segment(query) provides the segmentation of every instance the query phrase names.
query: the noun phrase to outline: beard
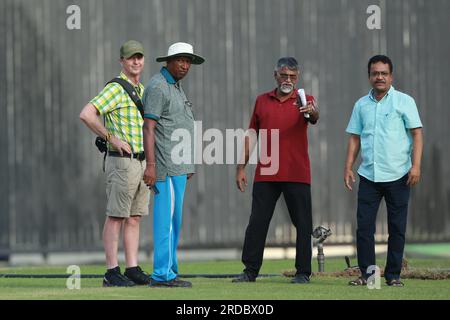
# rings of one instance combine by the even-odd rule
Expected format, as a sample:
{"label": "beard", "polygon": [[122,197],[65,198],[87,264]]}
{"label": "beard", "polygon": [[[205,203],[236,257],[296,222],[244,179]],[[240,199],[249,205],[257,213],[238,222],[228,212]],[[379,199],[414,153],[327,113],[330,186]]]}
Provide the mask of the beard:
{"label": "beard", "polygon": [[292,84],[286,83],[282,83],[284,84],[281,84],[279,88],[282,93],[287,94],[291,93],[293,91],[294,87],[294,85]]}

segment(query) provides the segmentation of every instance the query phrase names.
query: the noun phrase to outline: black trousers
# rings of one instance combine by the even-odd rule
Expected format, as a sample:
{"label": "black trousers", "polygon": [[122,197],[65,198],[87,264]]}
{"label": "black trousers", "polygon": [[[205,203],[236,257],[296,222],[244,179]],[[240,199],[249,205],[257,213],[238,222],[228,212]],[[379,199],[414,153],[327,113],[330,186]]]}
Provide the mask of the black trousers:
{"label": "black trousers", "polygon": [[264,247],[269,226],[277,202],[282,192],[289,212],[291,220],[297,231],[296,244],[296,255],[295,266],[297,270],[297,274],[311,275],[312,241],[312,217],[311,194],[310,185],[302,183],[288,182],[255,182],[253,186],[252,200],[252,209],[250,219],[246,231],[242,257],[242,261],[245,266],[244,272],[254,277],[258,276],[263,260]]}
{"label": "black trousers", "polygon": [[389,239],[388,237],[388,248],[387,259],[385,269],[385,278],[388,280],[399,279],[400,275],[405,243],[405,237],[407,221],[407,215],[410,192],[410,188],[406,183],[409,175],[406,175],[400,179],[392,182],[384,182],[376,183],[360,176],[360,181],[358,195],[357,224],[357,249],[358,263],[363,277],[367,279],[370,275],[366,273],[368,267],[376,264],[375,247],[374,235],[376,231],[376,219],[379,206],[383,197],[386,200]]}

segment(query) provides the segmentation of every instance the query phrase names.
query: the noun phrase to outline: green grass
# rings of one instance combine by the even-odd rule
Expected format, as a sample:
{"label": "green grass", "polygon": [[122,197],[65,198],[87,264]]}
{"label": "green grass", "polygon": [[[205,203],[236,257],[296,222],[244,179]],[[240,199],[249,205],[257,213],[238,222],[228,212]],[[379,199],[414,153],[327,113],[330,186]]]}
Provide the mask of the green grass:
{"label": "green grass", "polygon": [[441,257],[450,258],[450,243],[437,243],[435,244],[410,244],[406,246],[406,248],[407,252],[411,255],[420,255],[428,257]]}
{"label": "green grass", "polygon": [[[283,299],[377,299],[425,299],[429,300],[450,299],[450,280],[422,280],[404,279],[405,288],[395,288],[387,287],[383,282],[380,290],[370,290],[366,287],[350,287],[346,285],[350,278],[340,278],[327,276],[313,277],[309,285],[295,285],[289,283],[290,278],[280,277],[260,278],[254,283],[233,284],[229,279],[192,278],[193,289],[174,289],[139,287],[127,288],[101,288],[101,279],[81,279],[81,290],[70,290],[66,288],[66,279],[30,279],[0,278],[0,299],[52,299],[56,300],[87,299],[129,299],[133,300],[146,299],[158,299],[189,300],[196,299],[207,300],[266,299],[270,300]],[[180,274],[232,274],[241,272],[242,266],[239,261],[213,261],[209,262],[180,262]],[[0,268],[0,273],[32,274],[66,274],[66,267],[51,267],[11,268]],[[266,260],[260,273],[267,274],[280,274],[286,270],[292,270],[294,261],[290,260]],[[409,266],[415,268],[450,268],[450,259],[409,259]],[[344,259],[326,259],[326,271],[339,271],[345,268]],[[102,274],[104,270],[103,266],[80,266],[83,274]],[[384,261],[378,260],[379,265],[383,266]],[[148,265],[145,271],[150,271]]]}

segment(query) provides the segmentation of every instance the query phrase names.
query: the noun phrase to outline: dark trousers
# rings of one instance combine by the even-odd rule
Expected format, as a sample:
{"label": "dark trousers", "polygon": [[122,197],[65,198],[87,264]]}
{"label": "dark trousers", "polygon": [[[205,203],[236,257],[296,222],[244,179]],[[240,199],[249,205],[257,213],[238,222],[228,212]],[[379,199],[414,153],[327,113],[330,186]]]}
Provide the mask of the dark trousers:
{"label": "dark trousers", "polygon": [[312,240],[312,220],[311,197],[310,185],[301,183],[287,182],[255,182],[253,186],[252,200],[252,210],[248,226],[246,230],[242,257],[242,261],[245,266],[244,272],[249,273],[253,278],[257,276],[262,265],[264,248],[269,225],[278,199],[282,192],[289,212],[291,220],[297,231],[296,244],[296,256],[295,265],[298,274],[304,274],[308,276],[311,274]]}
{"label": "dark trousers", "polygon": [[367,268],[372,265],[376,265],[374,235],[376,231],[376,218],[380,202],[384,196],[386,204],[388,217],[388,251],[385,269],[385,278],[388,280],[400,278],[401,267],[404,250],[407,219],[407,215],[410,187],[406,185],[408,174],[400,179],[392,182],[385,182],[375,183],[361,176],[359,185],[358,198],[357,221],[357,245],[358,265],[364,278],[368,278],[371,275],[366,274]]}

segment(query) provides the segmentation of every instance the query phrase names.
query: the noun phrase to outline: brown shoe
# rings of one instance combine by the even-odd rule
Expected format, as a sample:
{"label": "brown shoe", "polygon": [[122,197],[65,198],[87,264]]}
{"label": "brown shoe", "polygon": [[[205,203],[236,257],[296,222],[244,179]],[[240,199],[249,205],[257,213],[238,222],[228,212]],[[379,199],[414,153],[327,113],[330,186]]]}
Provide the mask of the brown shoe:
{"label": "brown shoe", "polygon": [[367,280],[362,277],[360,277],[356,279],[348,282],[348,285],[351,286],[366,286],[367,284]]}

